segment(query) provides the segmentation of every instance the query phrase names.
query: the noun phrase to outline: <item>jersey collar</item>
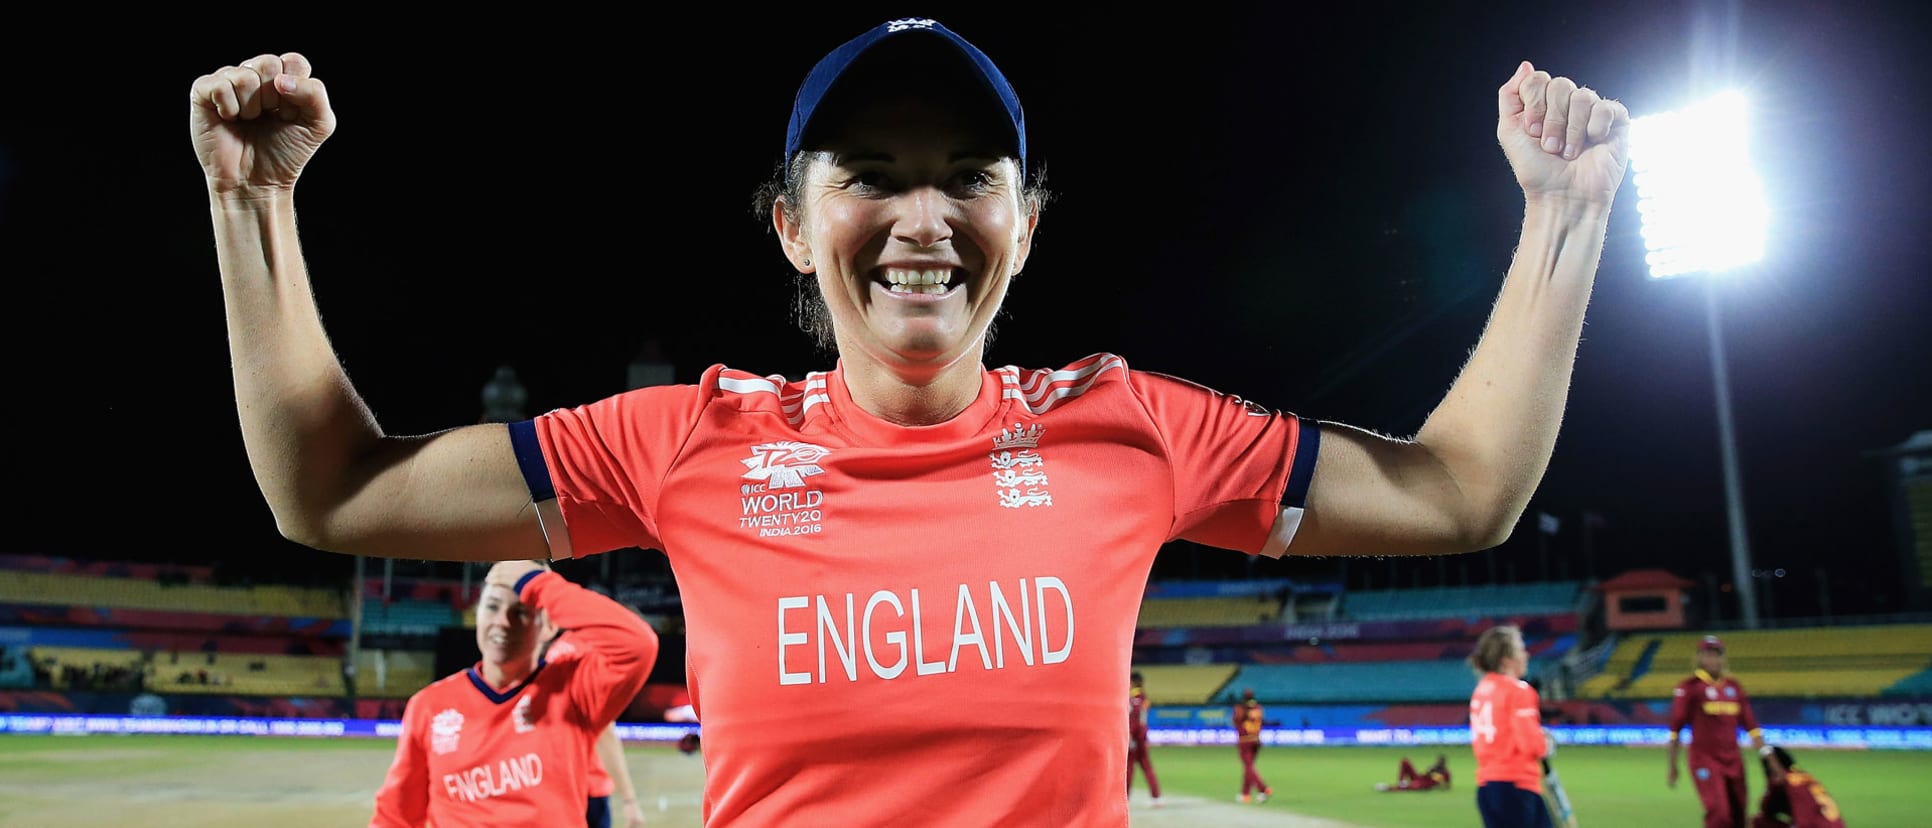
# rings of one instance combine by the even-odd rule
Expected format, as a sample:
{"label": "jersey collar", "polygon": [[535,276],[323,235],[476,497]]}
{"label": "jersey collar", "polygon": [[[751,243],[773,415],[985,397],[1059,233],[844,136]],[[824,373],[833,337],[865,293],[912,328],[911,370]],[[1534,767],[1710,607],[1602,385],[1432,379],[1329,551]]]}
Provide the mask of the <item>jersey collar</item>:
{"label": "jersey collar", "polygon": [[1001,372],[981,370],[982,382],[978,396],[959,414],[944,422],[927,426],[902,426],[874,417],[852,400],[843,378],[843,360],[826,377],[826,389],[834,426],[862,445],[890,447],[902,446],[912,442],[921,445],[942,444],[970,438],[987,430],[999,428],[999,420],[1007,406]]}
{"label": "jersey collar", "polygon": [[1700,668],[1695,670],[1694,673],[1698,678],[1708,684],[1713,685],[1719,684],[1721,680],[1712,676],[1712,675]]}
{"label": "jersey collar", "polygon": [[500,693],[492,689],[488,683],[481,675],[478,666],[472,666],[467,672],[468,678],[477,691],[494,704],[500,704],[514,697],[534,680],[547,663],[540,658],[536,668],[523,679]]}

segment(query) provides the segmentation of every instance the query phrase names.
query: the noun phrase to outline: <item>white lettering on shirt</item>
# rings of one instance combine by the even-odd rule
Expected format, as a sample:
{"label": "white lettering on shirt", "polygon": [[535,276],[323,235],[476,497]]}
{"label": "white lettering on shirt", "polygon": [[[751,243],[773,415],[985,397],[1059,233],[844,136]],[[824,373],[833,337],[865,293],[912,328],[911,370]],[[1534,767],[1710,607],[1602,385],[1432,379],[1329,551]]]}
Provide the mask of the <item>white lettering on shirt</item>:
{"label": "white lettering on shirt", "polygon": [[[1066,660],[1071,650],[1074,636],[1074,613],[1070,595],[1064,583],[1056,577],[1048,576],[1041,576],[1035,579],[1036,603],[1040,613],[1039,630],[1042,652],[1042,664],[1060,663]],[[1057,651],[1048,649],[1047,605],[1045,593],[1050,588],[1059,593],[1065,610],[1066,622],[1066,634],[1063,647]]]}
{"label": "white lettering on shirt", "polygon": [[472,802],[501,796],[508,793],[539,785],[543,782],[542,759],[536,753],[528,753],[521,757],[505,759],[492,764],[487,762],[461,771],[444,775],[443,782],[447,795],[453,800]]}
{"label": "white lettering on shirt", "polygon": [[802,609],[810,606],[810,599],[805,596],[780,597],[778,604],[778,650],[779,684],[784,685],[807,684],[811,682],[811,674],[807,672],[787,672],[785,656],[787,646],[807,643],[810,635],[802,632],[794,633],[786,633],[785,612],[789,609]]}
{"label": "white lettering on shirt", "polygon": [[910,599],[913,629],[914,658],[917,674],[922,676],[949,672],[943,662],[924,662],[924,639],[922,627],[923,615],[921,609],[919,589],[910,589]]}
{"label": "white lettering on shirt", "polygon": [[[741,488],[741,504],[743,513],[739,520],[740,529],[757,529],[758,537],[777,537],[815,535],[822,532],[824,494],[815,488],[801,491],[766,492],[766,484],[747,484]],[[805,485],[801,482],[792,485]]]}
{"label": "white lettering on shirt", "polygon": [[[961,584],[957,592],[953,643],[947,666],[947,673],[956,671],[960,649],[965,645],[975,646],[979,649],[984,669],[992,670],[992,660],[986,648],[985,640],[977,612],[967,585]],[[963,632],[963,624],[970,617],[973,632],[969,635]]]}
{"label": "white lettering on shirt", "polygon": [[1028,667],[1034,664],[1031,642],[1031,630],[1028,595],[1023,578],[1018,593],[1021,604],[1021,620],[1016,620],[1009,605],[996,582],[989,582],[992,603],[994,642],[997,668],[1005,667],[1005,651],[1002,640],[1002,629],[998,620],[1002,614],[1006,619],[1006,629],[1012,632],[1024,662]]}
{"label": "white lettering on shirt", "polygon": [[864,648],[867,660],[875,675],[883,679],[894,679],[904,672],[907,662],[907,651],[904,632],[900,630],[887,631],[883,636],[885,643],[898,647],[898,660],[889,668],[882,666],[874,655],[871,634],[874,608],[881,603],[889,603],[897,615],[903,619],[904,608],[895,594],[889,591],[881,590],[876,592],[868,599],[864,615]]}
{"label": "white lettering on shirt", "polygon": [[[1040,576],[1005,588],[990,580],[981,591],[975,584],[960,584],[955,591],[951,640],[926,642],[921,589],[884,589],[871,592],[858,612],[858,593],[783,596],[778,599],[778,682],[783,686],[830,682],[841,673],[847,682],[858,682],[863,671],[882,681],[906,676],[909,664],[915,677],[958,672],[962,650],[977,649],[982,670],[1006,669],[1011,654],[1014,666],[1045,666],[1069,660],[1075,637],[1075,612],[1070,590],[1058,576]],[[926,661],[928,642],[935,655],[943,648],[950,654],[945,660]],[[978,605],[984,600],[991,615],[983,623]],[[816,667],[796,661],[800,657],[817,659]],[[788,614],[795,610],[806,610],[805,619]],[[1019,598],[1017,611],[1008,595]]]}
{"label": "white lettering on shirt", "polygon": [[856,655],[857,651],[856,643],[852,641],[857,631],[853,619],[853,596],[848,593],[845,597],[845,618],[846,640],[839,639],[835,618],[831,615],[824,596],[818,596],[817,601],[819,623],[818,636],[819,682],[824,683],[826,679],[825,643],[828,639],[832,642],[849,681],[856,681],[857,675]]}

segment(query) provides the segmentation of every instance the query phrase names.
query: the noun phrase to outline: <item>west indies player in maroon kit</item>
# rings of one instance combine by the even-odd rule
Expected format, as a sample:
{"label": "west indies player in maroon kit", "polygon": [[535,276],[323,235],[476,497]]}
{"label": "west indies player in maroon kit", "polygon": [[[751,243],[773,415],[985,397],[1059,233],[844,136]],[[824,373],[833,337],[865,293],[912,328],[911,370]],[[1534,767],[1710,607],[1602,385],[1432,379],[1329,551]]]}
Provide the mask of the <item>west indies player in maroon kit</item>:
{"label": "west indies player in maroon kit", "polygon": [[1137,765],[1145,777],[1150,793],[1152,807],[1160,807],[1160,786],[1148,752],[1147,723],[1149,704],[1146,696],[1142,674],[1136,671],[1131,674],[1130,703],[1128,726],[1128,791],[1132,788],[1134,772]]}
{"label": "west indies player in maroon kit", "polygon": [[1835,801],[1816,778],[1795,766],[1795,760],[1781,747],[1760,749],[1767,782],[1767,790],[1759,804],[1759,813],[1751,823],[1752,828],[1845,828],[1846,824]]}
{"label": "west indies player in maroon kit", "polygon": [[1723,643],[1715,636],[1705,636],[1698,646],[1696,671],[1674,688],[1670,718],[1668,785],[1674,788],[1678,778],[1679,732],[1688,725],[1691,731],[1688,763],[1704,810],[1704,828],[1745,828],[1748,821],[1748,799],[1746,779],[1737,736],[1740,726],[1748,732],[1754,750],[1765,747],[1758,723],[1742,686],[1727,674]]}
{"label": "west indies player in maroon kit", "polygon": [[1243,767],[1242,787],[1238,800],[1243,803],[1251,802],[1250,791],[1254,792],[1254,802],[1266,802],[1272,795],[1272,790],[1260,776],[1255,764],[1261,742],[1261,732],[1264,726],[1271,723],[1266,721],[1263,709],[1255,697],[1252,689],[1245,689],[1243,693],[1243,701],[1233,709],[1233,722],[1237,732],[1237,747]]}
{"label": "west indies player in maroon kit", "polygon": [[1375,789],[1382,792],[1399,791],[1411,791],[1448,790],[1451,782],[1451,776],[1447,766],[1445,754],[1439,754],[1435,764],[1425,772],[1419,772],[1407,757],[1401,757],[1397,782],[1393,784],[1384,782],[1376,783]]}

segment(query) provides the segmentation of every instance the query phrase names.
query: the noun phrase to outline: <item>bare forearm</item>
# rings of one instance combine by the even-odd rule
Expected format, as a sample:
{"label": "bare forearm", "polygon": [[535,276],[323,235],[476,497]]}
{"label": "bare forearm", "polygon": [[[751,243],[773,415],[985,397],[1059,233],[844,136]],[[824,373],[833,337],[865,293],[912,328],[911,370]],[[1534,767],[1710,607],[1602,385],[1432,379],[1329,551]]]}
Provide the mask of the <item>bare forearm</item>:
{"label": "bare forearm", "polygon": [[381,438],[380,428],[353,389],[323,330],[297,237],[291,193],[249,199],[218,197],[210,199],[224,296],[238,411],[249,461],[258,483],[285,534],[306,542],[322,533],[311,523],[334,507],[353,458],[366,454]]}
{"label": "bare forearm", "polygon": [[1523,512],[1550,459],[1563,414],[1587,304],[1602,251],[1609,213],[1607,206],[1556,200],[1530,203],[1526,209],[1521,239],[1484,333],[1462,371],[1415,438],[1437,460],[1463,502],[1460,510],[1483,547],[1500,543]]}
{"label": "bare forearm", "polygon": [[239,419],[252,471],[284,537],[331,552],[381,557],[444,560],[510,560],[542,557],[546,547],[504,426],[469,425],[418,436],[386,436],[348,378],[324,330],[297,237],[294,208],[288,192],[251,199],[220,195],[211,202],[224,295]]}

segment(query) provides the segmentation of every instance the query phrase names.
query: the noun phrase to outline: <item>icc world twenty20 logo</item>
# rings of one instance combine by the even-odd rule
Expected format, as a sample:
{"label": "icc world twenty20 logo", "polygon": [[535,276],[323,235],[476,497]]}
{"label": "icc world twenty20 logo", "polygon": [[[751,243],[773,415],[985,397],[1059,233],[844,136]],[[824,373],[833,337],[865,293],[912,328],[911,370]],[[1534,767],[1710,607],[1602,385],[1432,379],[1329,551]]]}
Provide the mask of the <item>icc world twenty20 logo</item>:
{"label": "icc world twenty20 logo", "polygon": [[829,453],[828,449],[812,444],[795,441],[781,441],[751,446],[752,457],[740,460],[749,470],[741,476],[745,479],[766,482],[768,490],[802,487],[804,478],[822,473],[826,470],[817,463]]}

